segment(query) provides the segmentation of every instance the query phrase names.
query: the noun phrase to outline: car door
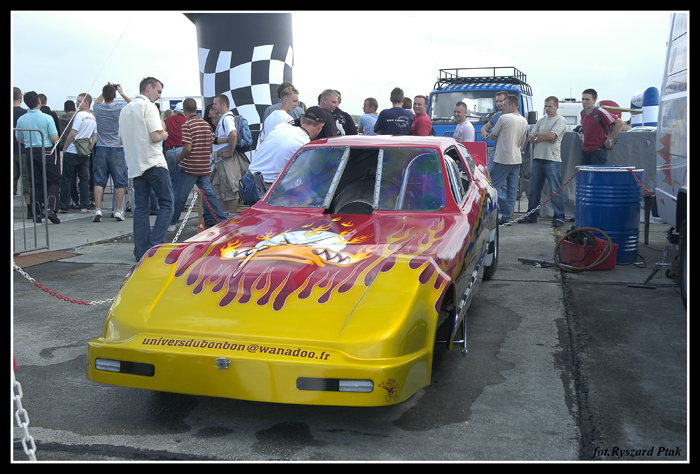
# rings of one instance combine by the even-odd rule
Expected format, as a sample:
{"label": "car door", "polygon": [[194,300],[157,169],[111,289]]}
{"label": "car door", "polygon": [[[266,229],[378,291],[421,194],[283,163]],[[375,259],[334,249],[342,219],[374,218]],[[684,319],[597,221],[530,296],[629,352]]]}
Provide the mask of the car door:
{"label": "car door", "polygon": [[450,186],[464,220],[465,232],[465,251],[464,260],[466,273],[471,276],[477,269],[487,249],[487,233],[484,232],[488,213],[488,207],[482,195],[483,189],[476,180],[475,172],[476,168],[474,162],[466,149],[458,144],[457,146],[450,148],[445,152],[446,164],[452,171],[448,171],[448,175],[451,182]]}

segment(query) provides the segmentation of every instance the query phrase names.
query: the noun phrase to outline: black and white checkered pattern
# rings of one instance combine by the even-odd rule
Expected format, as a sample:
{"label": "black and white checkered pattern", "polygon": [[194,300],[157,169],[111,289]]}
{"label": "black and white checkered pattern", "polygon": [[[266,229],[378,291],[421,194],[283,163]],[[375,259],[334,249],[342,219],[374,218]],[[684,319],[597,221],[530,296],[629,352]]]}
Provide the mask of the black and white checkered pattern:
{"label": "black and white checkered pattern", "polygon": [[293,48],[289,45],[279,45],[270,44],[256,46],[248,51],[217,51],[199,47],[200,78],[203,98],[205,103],[209,103],[217,94],[226,94],[230,100],[230,108],[234,113],[242,116],[248,121],[255,144],[262,125],[262,118],[265,110],[272,104],[277,102],[276,91],[281,82],[292,80]]}

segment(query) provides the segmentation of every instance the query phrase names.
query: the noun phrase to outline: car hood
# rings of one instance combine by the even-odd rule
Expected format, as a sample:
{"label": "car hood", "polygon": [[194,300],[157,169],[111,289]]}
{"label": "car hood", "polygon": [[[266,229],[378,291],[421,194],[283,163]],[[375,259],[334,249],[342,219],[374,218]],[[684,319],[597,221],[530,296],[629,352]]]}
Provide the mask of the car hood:
{"label": "car hood", "polygon": [[425,318],[435,318],[445,286],[449,281],[463,246],[465,235],[454,241],[454,221],[440,214],[403,215],[395,212],[375,213],[371,216],[324,214],[316,210],[298,210],[282,213],[266,208],[253,208],[180,244],[166,244],[150,249],[116,299],[110,312],[119,317],[122,330],[129,326],[142,331],[196,332],[256,337],[335,340],[346,336],[365,339],[385,337],[400,325],[426,325]]}

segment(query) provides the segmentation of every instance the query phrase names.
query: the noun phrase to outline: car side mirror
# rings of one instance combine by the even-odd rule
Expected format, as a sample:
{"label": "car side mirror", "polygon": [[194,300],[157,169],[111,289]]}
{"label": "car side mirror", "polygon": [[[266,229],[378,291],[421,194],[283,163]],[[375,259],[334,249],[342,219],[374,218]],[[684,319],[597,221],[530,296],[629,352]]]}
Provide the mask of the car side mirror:
{"label": "car side mirror", "polygon": [[528,124],[536,124],[537,122],[537,111],[529,111],[528,114],[527,121],[528,119]]}

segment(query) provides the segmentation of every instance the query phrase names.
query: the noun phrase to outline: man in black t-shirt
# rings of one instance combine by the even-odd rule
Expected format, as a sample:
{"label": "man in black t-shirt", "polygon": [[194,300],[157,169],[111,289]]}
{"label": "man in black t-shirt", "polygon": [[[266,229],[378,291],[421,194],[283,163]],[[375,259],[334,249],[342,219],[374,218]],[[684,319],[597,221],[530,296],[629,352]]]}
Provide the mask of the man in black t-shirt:
{"label": "man in black t-shirt", "polygon": [[337,92],[327,88],[319,97],[319,106],[310,107],[307,111],[312,111],[319,116],[324,116],[325,124],[320,134],[315,138],[325,138],[337,136],[338,132],[333,114],[339,103]]}
{"label": "man in black t-shirt", "polygon": [[398,87],[393,89],[390,98],[392,104],[392,108],[382,110],[377,119],[374,130],[376,134],[385,135],[410,135],[411,126],[413,121],[413,113],[409,110],[403,108],[404,92]]}

